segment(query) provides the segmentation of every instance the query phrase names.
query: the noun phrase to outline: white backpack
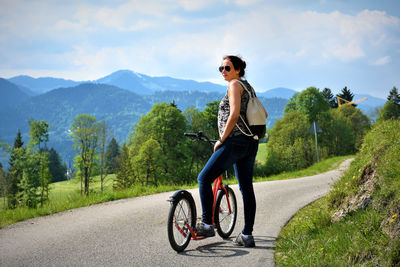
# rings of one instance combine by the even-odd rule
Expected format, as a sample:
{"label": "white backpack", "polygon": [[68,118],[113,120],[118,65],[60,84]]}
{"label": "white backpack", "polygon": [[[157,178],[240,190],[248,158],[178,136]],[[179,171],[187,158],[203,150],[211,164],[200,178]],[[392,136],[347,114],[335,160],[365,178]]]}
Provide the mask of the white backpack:
{"label": "white backpack", "polygon": [[263,106],[255,94],[249,90],[247,88],[242,81],[238,80],[241,84],[243,88],[247,91],[249,95],[249,99],[246,112],[246,116],[248,125],[241,115],[240,116],[250,135],[244,131],[236,124],[237,128],[246,136],[253,136],[253,138],[257,140],[265,136],[266,128],[266,117]]}

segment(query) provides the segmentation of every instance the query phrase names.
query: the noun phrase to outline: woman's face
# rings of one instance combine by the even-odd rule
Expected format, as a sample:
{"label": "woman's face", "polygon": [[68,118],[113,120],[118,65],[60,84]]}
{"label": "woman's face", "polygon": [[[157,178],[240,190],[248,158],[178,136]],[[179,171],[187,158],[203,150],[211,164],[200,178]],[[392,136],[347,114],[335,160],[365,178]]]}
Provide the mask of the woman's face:
{"label": "woman's face", "polygon": [[[235,70],[232,63],[229,59],[224,59],[222,62],[221,67],[223,67],[223,69],[221,73],[224,79],[225,80],[229,82],[234,79],[239,79],[239,70]],[[231,69],[228,72],[226,69],[227,67]]]}

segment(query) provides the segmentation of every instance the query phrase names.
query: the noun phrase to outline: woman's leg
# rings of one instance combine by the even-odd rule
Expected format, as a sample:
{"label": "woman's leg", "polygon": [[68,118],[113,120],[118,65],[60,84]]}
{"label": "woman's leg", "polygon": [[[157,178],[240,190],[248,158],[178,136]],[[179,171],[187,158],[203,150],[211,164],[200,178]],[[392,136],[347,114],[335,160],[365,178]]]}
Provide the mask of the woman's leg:
{"label": "woman's leg", "polygon": [[255,219],[256,209],[256,202],[253,185],[253,174],[255,159],[257,148],[255,148],[255,154],[253,149],[251,155],[240,160],[234,164],[234,168],[236,176],[237,177],[242,196],[244,208],[244,219],[245,223],[243,228],[242,233],[246,235],[251,235],[252,233]]}
{"label": "woman's leg", "polygon": [[202,207],[202,221],[207,224],[212,224],[212,218],[213,196],[211,184],[214,180],[237,161],[244,157],[248,154],[248,140],[238,137],[232,137],[227,139],[221,147],[215,152],[212,155],[199,175],[198,178],[200,196]]}

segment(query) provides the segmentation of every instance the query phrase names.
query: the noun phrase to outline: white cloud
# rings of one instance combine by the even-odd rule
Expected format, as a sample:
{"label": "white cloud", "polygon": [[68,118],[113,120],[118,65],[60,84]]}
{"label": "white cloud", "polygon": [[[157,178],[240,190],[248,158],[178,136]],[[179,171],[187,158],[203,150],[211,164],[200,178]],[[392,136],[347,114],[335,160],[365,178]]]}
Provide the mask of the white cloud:
{"label": "white cloud", "polygon": [[373,62],[372,61],[372,65],[379,66],[385,65],[391,61],[391,57],[389,56],[385,56],[381,58],[380,58]]}
{"label": "white cloud", "polygon": [[325,64],[326,60],[338,60],[344,62],[349,62],[366,57],[373,53],[377,53],[381,47],[385,47],[389,43],[393,43],[391,31],[400,26],[400,20],[395,17],[390,17],[384,12],[373,12],[366,10],[354,16],[341,13],[337,11],[330,13],[321,13],[309,11],[305,12],[297,12],[288,10],[267,8],[269,9],[259,9],[249,14],[238,16],[237,23],[233,23],[227,30],[237,32],[235,44],[242,44],[241,40],[245,40],[259,51],[268,54],[267,59],[281,61],[306,60],[315,64]]}
{"label": "white cloud", "polygon": [[[248,63],[248,75],[262,81],[269,75],[281,76],[279,81],[283,87],[288,79],[300,72],[302,76],[315,76],[306,72],[312,68],[327,69],[334,64],[338,68],[352,64],[386,66],[395,64],[400,54],[400,19],[381,11],[364,10],[351,14],[332,10],[326,13],[296,8],[273,1],[250,0],[200,1],[122,0],[100,4],[96,1],[30,1],[17,0],[4,2],[0,11],[0,69],[23,69],[38,73],[34,68],[45,70],[57,69],[69,75],[75,70],[77,76],[93,77],[109,73],[118,69],[127,68],[151,75],[165,75],[202,80],[216,80],[220,78],[216,68],[224,54],[241,54]],[[302,80],[302,84],[308,84],[311,78]],[[277,73],[279,68],[286,75]]]}
{"label": "white cloud", "polygon": [[253,6],[257,4],[262,3],[262,0],[233,0],[234,3],[240,6]]}
{"label": "white cloud", "polygon": [[210,0],[203,0],[199,1],[187,0],[178,0],[178,3],[186,10],[191,11],[200,10],[210,6],[211,5],[216,1]]}

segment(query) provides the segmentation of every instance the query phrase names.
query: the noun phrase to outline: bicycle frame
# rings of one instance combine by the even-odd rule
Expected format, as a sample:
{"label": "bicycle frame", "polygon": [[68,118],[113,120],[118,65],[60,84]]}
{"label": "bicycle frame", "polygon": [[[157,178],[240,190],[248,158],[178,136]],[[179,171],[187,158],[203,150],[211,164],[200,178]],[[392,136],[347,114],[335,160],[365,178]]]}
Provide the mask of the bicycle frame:
{"label": "bicycle frame", "polygon": [[[227,189],[223,186],[223,181],[222,174],[216,178],[213,185],[213,209],[212,222],[214,226],[215,209],[216,201],[216,200],[218,193],[219,190],[223,190],[226,195],[228,195]],[[187,221],[184,222],[185,227],[187,227],[190,232],[192,237],[191,239],[194,240],[201,240],[205,238],[206,237],[197,237],[197,229],[196,231],[191,227]],[[176,223],[175,222],[175,226],[182,235],[185,236],[185,233],[183,229]],[[227,201],[229,213],[233,212],[232,211],[229,197],[228,196]]]}

